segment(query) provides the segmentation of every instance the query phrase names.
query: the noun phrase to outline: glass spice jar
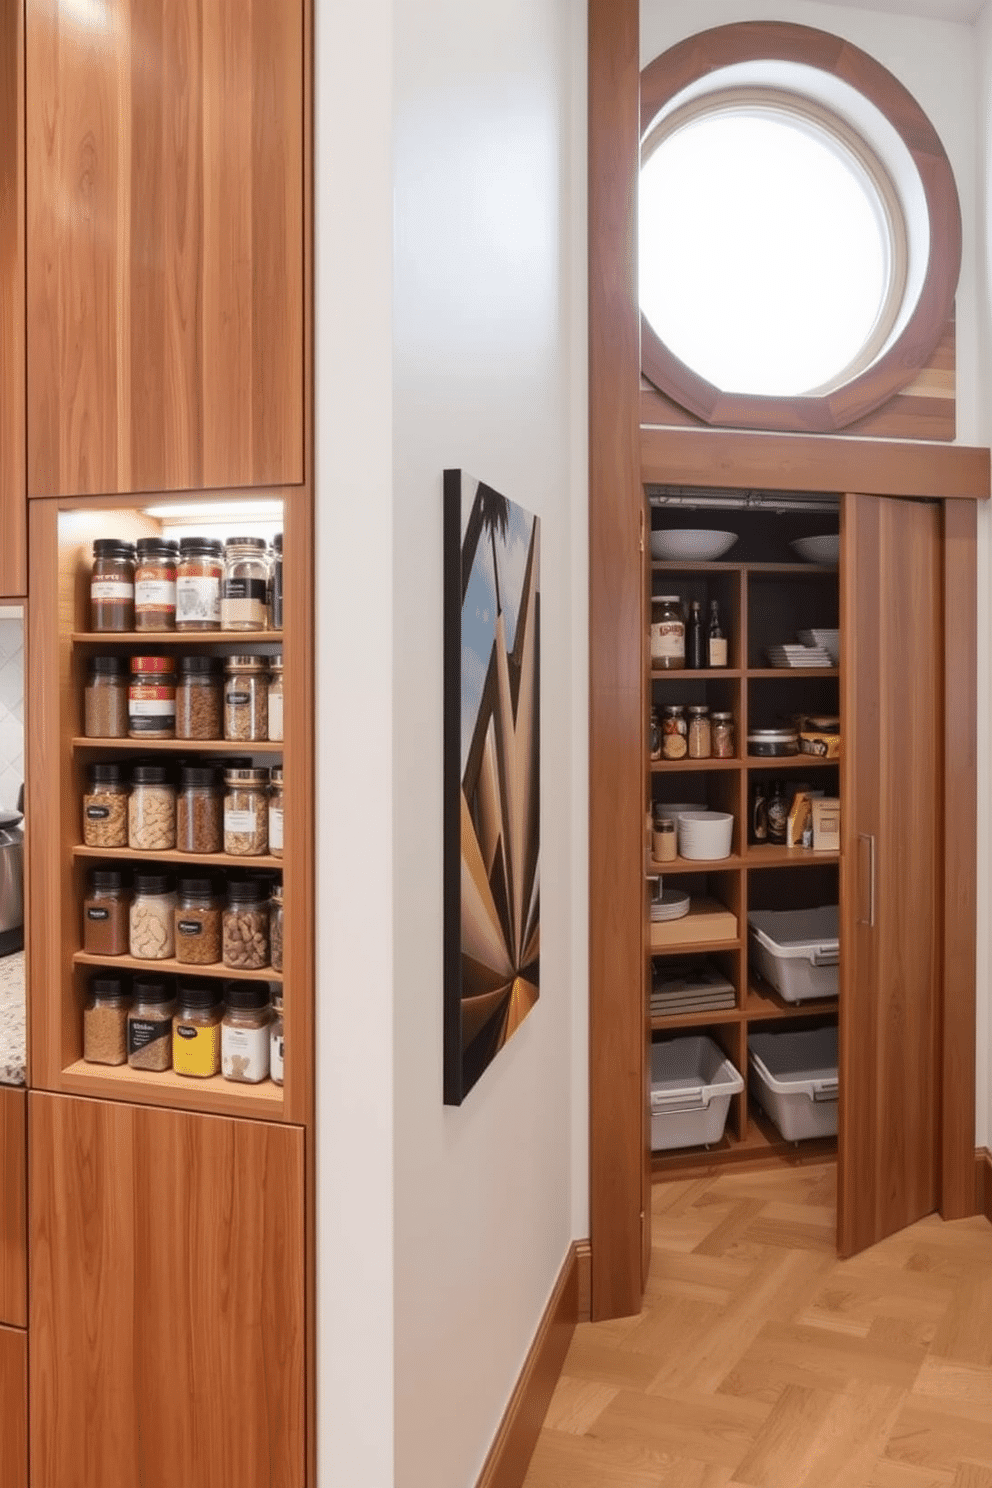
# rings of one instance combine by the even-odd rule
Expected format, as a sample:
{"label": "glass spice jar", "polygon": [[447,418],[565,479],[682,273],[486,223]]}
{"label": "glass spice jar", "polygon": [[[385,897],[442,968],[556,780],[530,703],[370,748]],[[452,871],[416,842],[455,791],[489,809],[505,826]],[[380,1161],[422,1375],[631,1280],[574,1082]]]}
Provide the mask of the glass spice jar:
{"label": "glass spice jar", "polygon": [[129,953],[136,958],[146,960],[162,960],[172,958],[175,953],[175,934],[174,915],[176,904],[176,895],[172,880],[168,875],[135,873],[134,892],[129,915]]}
{"label": "glass spice jar", "polygon": [[228,658],[225,668],[224,701],[224,738],[239,742],[260,742],[268,739],[268,658],[260,655],[236,655]]}
{"label": "glass spice jar", "polygon": [[223,738],[223,685],[218,661],[209,656],[194,655],[180,657],[175,700],[175,738],[202,741]]}
{"label": "glass spice jar", "polygon": [[662,733],[662,757],[667,760],[675,760],[685,758],[688,749],[687,734],[687,725],[684,705],[666,705],[663,710]]}
{"label": "glass spice jar", "polygon": [[128,701],[128,735],[133,738],[151,740],[172,738],[175,734],[176,700],[175,675],[175,659],[170,656],[155,656],[139,655],[131,658],[131,678]]}
{"label": "glass spice jar", "polygon": [[690,705],[688,709],[687,741],[689,759],[703,759],[711,757],[712,749],[712,733],[708,705]]}
{"label": "glass spice jar", "polygon": [[93,544],[93,558],[90,583],[90,625],[93,632],[130,632],[134,627],[135,550],[132,543],[115,539],[98,539]]}
{"label": "glass spice jar", "polygon": [[179,548],[177,542],[159,537],[143,537],[136,541],[135,591],[135,632],[174,630],[176,617],[176,588]]}
{"label": "glass spice jar", "polygon": [[214,965],[221,961],[222,939],[222,909],[213,880],[209,878],[182,878],[179,882],[175,920],[176,959],[182,963],[192,965]]}
{"label": "glass spice jar", "polygon": [[223,545],[219,540],[190,535],[180,540],[176,585],[176,630],[180,632],[221,630],[221,592],[224,574]]}
{"label": "glass spice jar", "polygon": [[284,824],[283,766],[273,766],[270,770],[270,786],[268,808],[268,847],[271,855],[282,858],[283,854]]}
{"label": "glass spice jar", "polygon": [[733,714],[729,712],[715,712],[711,715],[712,731],[712,752],[714,758],[733,758],[735,754],[735,739]]}
{"label": "glass spice jar", "polygon": [[252,537],[233,537],[224,544],[224,576],[221,595],[221,629],[258,631],[266,629],[267,617],[269,567],[266,540]]}
{"label": "glass spice jar", "polygon": [[132,787],[128,803],[128,845],[131,849],[144,852],[170,851],[176,847],[177,814],[175,785],[169,780],[169,772],[165,766],[144,764],[135,766],[132,771]]}
{"label": "glass spice jar", "polygon": [[192,854],[222,853],[224,846],[223,815],[223,796],[217,771],[209,766],[183,766],[180,771],[180,779],[177,797],[177,821],[176,846],[180,852]]}
{"label": "glass spice jar", "polygon": [[259,1083],[268,1078],[270,1069],[270,1026],[272,1019],[267,983],[229,981],[224,983],[225,1011],[221,1028],[221,1073],[225,1079],[245,1083]]}
{"label": "glass spice jar", "polygon": [[126,659],[118,656],[95,656],[90,659],[87,679],[84,690],[84,735],[89,738],[126,738],[128,733],[128,683]]}
{"label": "glass spice jar", "polygon": [[219,984],[203,979],[180,979],[178,987],[177,1006],[173,1021],[173,1067],[176,1074],[197,1078],[208,1078],[219,1073],[221,1024],[224,1009],[220,996]]}
{"label": "glass spice jar", "polygon": [[229,767],[224,773],[225,790],[224,803],[224,852],[236,856],[263,856],[268,850],[268,811],[267,790],[269,783],[268,771],[262,767]]}
{"label": "glass spice jar", "polygon": [[172,1027],[176,1006],[174,982],[171,977],[151,977],[136,975],[132,982],[133,1002],[128,1015],[127,1032],[127,1062],[132,1068],[160,1072],[167,1070],[172,1066]]}
{"label": "glass spice jar", "polygon": [[651,640],[651,662],[653,668],[663,670],[684,669],[686,664],[685,621],[679,597],[674,595],[655,596],[652,600]]}
{"label": "glass spice jar", "polygon": [[222,943],[222,957],[224,965],[234,970],[257,971],[269,965],[269,890],[265,879],[229,880],[227,887],[228,902],[223,914]]}
{"label": "glass spice jar", "polygon": [[284,918],[283,883],[281,878],[273,885],[269,907],[270,962],[272,969],[281,973],[283,969],[283,936]]}
{"label": "glass spice jar", "polygon": [[674,819],[667,817],[659,817],[654,820],[652,834],[652,858],[658,862],[671,862],[677,857],[677,838],[676,823]]}
{"label": "glass spice jar", "polygon": [[83,902],[83,951],[89,954],[104,956],[116,956],[126,954],[128,949],[128,915],[129,895],[124,874],[117,870],[94,870],[89,876],[89,887]]}
{"label": "glass spice jar", "polygon": [[283,533],[278,533],[273,537],[271,568],[271,625],[273,629],[282,630],[283,626]]}
{"label": "glass spice jar", "polygon": [[270,1077],[274,1084],[284,1085],[284,1024],[283,997],[281,991],[273,992],[272,999],[273,1018],[270,1027]]}
{"label": "glass spice jar", "polygon": [[119,975],[97,975],[92,978],[89,985],[89,994],[83,1017],[83,1059],[89,1062],[111,1065],[123,1065],[127,1058],[127,1017],[131,1002],[127,977]]}
{"label": "glass spice jar", "polygon": [[82,831],[83,841],[86,846],[102,848],[127,847],[127,806],[129,790],[123,767],[115,763],[97,763],[88,767],[86,791],[83,796],[83,814]]}
{"label": "glass spice jar", "polygon": [[284,741],[284,707],[283,662],[282,653],[277,653],[269,659],[270,673],[268,687],[268,740],[273,741]]}

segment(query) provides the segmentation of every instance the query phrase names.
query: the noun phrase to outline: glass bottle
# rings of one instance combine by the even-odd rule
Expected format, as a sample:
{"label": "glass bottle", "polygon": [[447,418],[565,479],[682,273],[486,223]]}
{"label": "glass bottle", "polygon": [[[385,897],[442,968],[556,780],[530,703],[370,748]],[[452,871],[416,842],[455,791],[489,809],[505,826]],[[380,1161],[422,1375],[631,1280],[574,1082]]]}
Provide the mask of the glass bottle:
{"label": "glass bottle", "polygon": [[205,979],[179,979],[177,1005],[173,1020],[173,1067],[177,1075],[199,1078],[208,1078],[220,1072],[220,1041],[223,1006],[219,984]]}
{"label": "glass bottle", "polygon": [[219,540],[190,535],[180,540],[176,587],[176,630],[180,632],[205,631],[216,631],[221,629],[221,593],[224,574],[223,545]]}
{"label": "glass bottle", "polygon": [[136,632],[174,630],[176,615],[176,583],[179,548],[177,542],[157,537],[146,537],[136,540],[136,551],[134,602],[135,606],[135,627]]}
{"label": "glass bottle", "polygon": [[688,731],[687,735],[688,757],[694,759],[703,759],[711,757],[712,749],[712,731],[708,705],[690,705],[688,709]]}
{"label": "glass bottle", "polygon": [[126,1025],[130,1002],[128,978],[120,975],[98,975],[91,978],[88,998],[83,1017],[83,1058],[88,1062],[115,1065],[125,1064],[127,1057]]}
{"label": "glass bottle", "polygon": [[226,1006],[221,1029],[221,1073],[225,1079],[246,1083],[259,1083],[268,1078],[270,1067],[270,1026],[272,1018],[267,984],[247,981],[228,981],[223,985]]}
{"label": "glass bottle", "polygon": [[128,1015],[127,1036],[128,1063],[132,1068],[160,1072],[167,1070],[172,1066],[172,1025],[176,1008],[174,978],[136,975],[133,980],[133,1004]]}
{"label": "glass bottle", "polygon": [[221,630],[261,631],[266,628],[268,613],[268,585],[269,571],[265,539],[250,537],[233,537],[226,542],[224,550],[224,575],[221,597]]}
{"label": "glass bottle", "polygon": [[773,784],[767,807],[767,829],[768,841],[783,846],[787,840],[787,826],[789,810],[789,801],[783,781],[779,780]]}
{"label": "glass bottle", "polygon": [[715,712],[711,714],[712,732],[712,753],[714,758],[733,758],[735,754],[735,739],[733,713],[727,712]]}
{"label": "glass bottle", "polygon": [[687,753],[687,727],[684,705],[666,705],[663,710],[662,733],[662,755],[665,760],[675,760],[684,758]]}
{"label": "glass bottle", "polygon": [[686,667],[695,670],[703,669],[706,664],[706,651],[700,601],[692,600],[690,606],[690,614],[686,640]]}
{"label": "glass bottle", "polygon": [[652,598],[651,647],[652,668],[665,670],[682,669],[686,666],[685,624],[679,596],[668,595]]}
{"label": "glass bottle", "polygon": [[84,735],[89,738],[126,738],[128,731],[128,683],[126,659],[118,656],[93,656],[89,662],[89,673],[84,691]]}
{"label": "glass bottle", "polygon": [[132,543],[115,539],[98,539],[93,544],[93,560],[90,585],[90,626],[94,632],[131,632],[134,627],[134,599],[135,549]]}
{"label": "glass bottle", "polygon": [[714,598],[710,603],[710,609],[708,629],[708,664],[710,668],[726,667],[728,663],[728,643],[720,622],[718,601]]}

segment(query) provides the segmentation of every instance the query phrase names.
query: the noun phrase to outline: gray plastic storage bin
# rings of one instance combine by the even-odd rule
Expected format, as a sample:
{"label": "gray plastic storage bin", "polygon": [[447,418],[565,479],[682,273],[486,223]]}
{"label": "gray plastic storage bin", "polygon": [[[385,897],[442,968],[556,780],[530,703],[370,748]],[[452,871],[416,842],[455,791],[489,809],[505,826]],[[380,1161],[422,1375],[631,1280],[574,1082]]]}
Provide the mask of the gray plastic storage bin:
{"label": "gray plastic storage bin", "polygon": [[656,1150],[713,1144],[721,1140],[732,1095],[743,1090],[743,1078],[713,1040],[704,1036],[691,1036],[653,1044],[651,1050],[651,1147]]}
{"label": "gray plastic storage bin", "polygon": [[752,960],[756,968],[787,1002],[797,1002],[813,998],[836,997],[838,990],[839,939],[838,934],[838,908],[834,905],[812,909],[780,911],[752,911],[748,916]]}
{"label": "gray plastic storage bin", "polygon": [[748,1050],[751,1092],[787,1141],[835,1135],[838,1129],[838,1062],[836,1025],[822,1028],[775,1033],[752,1033],[749,1037]]}

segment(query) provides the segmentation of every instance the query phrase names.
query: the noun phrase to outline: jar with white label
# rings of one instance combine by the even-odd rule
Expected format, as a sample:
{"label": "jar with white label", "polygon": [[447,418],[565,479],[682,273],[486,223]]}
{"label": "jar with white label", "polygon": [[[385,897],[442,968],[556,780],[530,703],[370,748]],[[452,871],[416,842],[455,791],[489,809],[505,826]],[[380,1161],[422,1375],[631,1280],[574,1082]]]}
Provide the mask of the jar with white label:
{"label": "jar with white label", "polygon": [[90,587],[90,628],[96,632],[128,632],[134,629],[134,601],[135,549],[132,543],[115,539],[99,539],[93,542],[93,558]]}
{"label": "jar with white label", "polygon": [[249,537],[233,537],[226,542],[224,550],[224,576],[221,597],[221,630],[261,631],[267,628],[269,568],[265,539]]}
{"label": "jar with white label", "polygon": [[218,631],[221,627],[221,592],[224,574],[223,545],[220,540],[190,535],[180,540],[176,587],[176,630],[181,632],[202,631]]}
{"label": "jar with white label", "polygon": [[283,766],[273,766],[270,771],[270,788],[268,810],[268,826],[269,852],[274,856],[283,857],[284,825]]}
{"label": "jar with white label", "polygon": [[270,674],[268,688],[268,737],[270,741],[282,741],[284,737],[284,699],[283,676],[283,658],[281,653],[276,653],[269,661]]}
{"label": "jar with white label", "polygon": [[221,1027],[221,1073],[225,1079],[245,1083],[259,1083],[268,1078],[270,1070],[270,1028],[272,1017],[267,984],[234,980],[223,983],[226,1008]]}
{"label": "jar with white label", "polygon": [[175,734],[176,704],[175,659],[170,656],[139,656],[131,657],[131,679],[128,698],[128,733],[131,738],[152,740],[173,738]]}
{"label": "jar with white label", "polygon": [[686,660],[685,649],[685,621],[679,596],[667,595],[652,597],[651,643],[651,662],[654,669],[684,669]]}
{"label": "jar with white label", "polygon": [[267,769],[247,766],[227,768],[224,773],[225,790],[224,803],[224,853],[240,856],[260,856],[268,852],[268,797],[269,777]]}
{"label": "jar with white label", "polygon": [[272,995],[272,1005],[273,1017],[270,1026],[270,1078],[275,1084],[284,1085],[284,1012],[283,997],[281,991]]}
{"label": "jar with white label", "polygon": [[157,537],[139,538],[136,543],[135,587],[135,630],[139,632],[171,630],[175,629],[176,609],[176,583],[179,548],[177,542]]}
{"label": "jar with white label", "polygon": [[225,739],[244,743],[264,741],[268,738],[268,658],[261,655],[233,655],[228,658],[225,667],[223,727]]}

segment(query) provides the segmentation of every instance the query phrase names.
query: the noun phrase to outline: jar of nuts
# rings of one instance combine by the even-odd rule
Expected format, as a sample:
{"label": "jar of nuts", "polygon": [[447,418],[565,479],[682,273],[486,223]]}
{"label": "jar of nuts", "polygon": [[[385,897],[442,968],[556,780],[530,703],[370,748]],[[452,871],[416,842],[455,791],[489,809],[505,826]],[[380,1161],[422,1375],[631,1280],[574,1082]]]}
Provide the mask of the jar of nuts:
{"label": "jar of nuts", "polygon": [[136,765],[132,771],[132,789],[128,805],[128,846],[136,851],[153,852],[174,849],[176,844],[176,788],[169,780],[167,767],[157,765]]}
{"label": "jar of nuts", "polygon": [[228,658],[225,669],[224,704],[224,737],[232,741],[245,742],[265,741],[268,737],[268,658],[260,655],[235,655]]}
{"label": "jar of nuts", "polygon": [[223,795],[217,771],[209,766],[183,766],[180,771],[180,781],[177,799],[177,847],[180,852],[195,854],[220,853],[223,849]]}
{"label": "jar of nuts", "polygon": [[224,851],[228,854],[240,856],[263,856],[268,850],[268,796],[269,774],[266,769],[247,766],[232,766],[225,770],[224,823]]}
{"label": "jar of nuts", "polygon": [[175,737],[189,740],[215,740],[223,737],[223,690],[219,662],[210,656],[194,655],[180,657],[176,696]]}
{"label": "jar of nuts", "polygon": [[83,841],[86,846],[105,848],[127,846],[127,806],[129,790],[122,765],[114,763],[99,763],[89,766],[87,774],[87,787],[83,797],[83,818],[82,829]]}
{"label": "jar of nuts", "polygon": [[130,909],[129,928],[129,950],[133,957],[148,960],[165,960],[175,955],[175,923],[176,895],[172,879],[167,875],[136,873],[134,879],[134,895]]}
{"label": "jar of nuts", "polygon": [[269,887],[264,879],[230,880],[227,887],[228,903],[223,914],[223,964],[232,969],[250,971],[260,970],[269,964]]}
{"label": "jar of nuts", "polygon": [[209,878],[181,878],[179,884],[175,921],[176,958],[181,963],[195,965],[211,965],[221,962],[222,926],[222,911],[213,880]]}

